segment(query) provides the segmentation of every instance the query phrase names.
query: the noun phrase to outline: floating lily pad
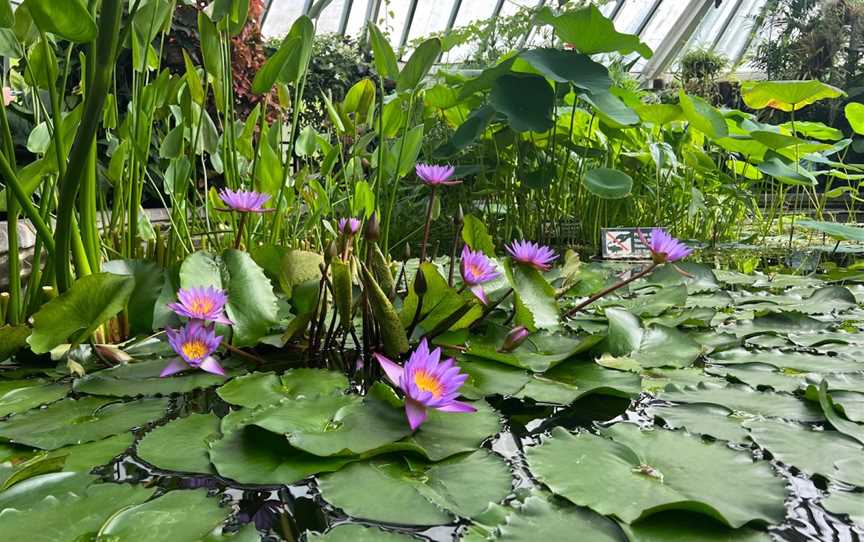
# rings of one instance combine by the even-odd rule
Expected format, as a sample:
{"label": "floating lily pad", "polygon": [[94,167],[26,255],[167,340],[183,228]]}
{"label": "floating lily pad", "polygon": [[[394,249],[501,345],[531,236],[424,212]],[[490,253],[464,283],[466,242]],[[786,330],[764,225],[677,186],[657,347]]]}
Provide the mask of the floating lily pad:
{"label": "floating lily pad", "polygon": [[654,271],[645,281],[650,284],[657,284],[665,286],[685,285],[689,294],[696,294],[712,292],[720,290],[720,285],[716,276],[711,268],[703,264],[687,262],[679,262],[671,265],[665,265]]}
{"label": "floating lily pad", "polygon": [[740,348],[710,354],[710,361],[721,364],[764,363],[785,370],[791,370],[801,373],[831,373],[854,372],[864,370],[864,363],[842,356],[833,356],[821,355],[799,352],[788,352],[777,350],[769,350],[753,351]]}
{"label": "floating lily pad", "polygon": [[[864,486],[864,471],[861,467],[860,457],[864,452],[864,447],[853,439],[836,431],[816,430],[798,424],[769,420],[753,420],[743,423],[750,431],[750,438],[760,446],[766,449],[778,460],[785,464],[793,466],[810,475],[816,474],[857,485]],[[857,464],[852,460],[859,460]]]}
{"label": "floating lily pad", "polygon": [[122,454],[131,447],[134,441],[134,435],[130,432],[126,432],[103,439],[83,444],[62,447],[48,453],[48,457],[63,457],[63,471],[75,471],[88,472],[95,467],[107,464],[116,457]]}
{"label": "floating lily pad", "polygon": [[210,463],[209,454],[209,443],[219,438],[219,430],[220,418],[211,413],[203,414],[193,414],[174,420],[147,433],[138,444],[137,455],[143,460],[160,469],[165,470],[195,473],[215,473]]}
{"label": "floating lily pad", "polygon": [[683,428],[693,434],[710,436],[718,439],[738,443],[743,443],[747,441],[748,431],[740,424],[745,420],[734,415],[732,411],[722,406],[706,404],[684,404],[670,407],[660,406],[653,406],[648,409],[649,414],[661,419],[665,422],[666,426],[673,429]]}
{"label": "floating lily pad", "polygon": [[820,421],[824,419],[821,410],[811,403],[786,394],[781,394],[770,392],[759,392],[746,386],[730,384],[724,386],[705,382],[695,386],[680,388],[672,386],[658,396],[659,399],[681,403],[721,405],[732,411],[747,413],[752,415],[782,418],[791,420],[810,421]]}
{"label": "floating lily pad", "polygon": [[375,527],[370,527],[359,524],[341,524],[332,528],[323,534],[315,533],[311,533],[306,537],[309,542],[415,542],[419,539],[399,533],[384,531]]}
{"label": "floating lily pad", "polygon": [[511,475],[507,464],[500,458],[486,451],[478,451],[467,455],[457,456],[436,464],[425,464],[404,459],[400,456],[389,456],[353,464],[335,473],[322,476],[319,483],[323,498],[352,517],[381,522],[414,525],[437,525],[453,522],[454,516],[470,518],[483,512],[489,504],[503,500],[511,490]]}
{"label": "floating lily pad", "polygon": [[807,373],[800,373],[793,371],[780,371],[773,365],[761,363],[741,363],[743,364],[720,366],[709,366],[705,368],[705,372],[712,375],[734,379],[757,389],[770,388],[776,391],[791,393],[799,389],[806,381]]}
{"label": "floating lily pad", "polygon": [[744,527],[737,529],[731,529],[717,522],[707,520],[698,514],[674,511],[676,512],[662,512],[631,524],[620,525],[631,542],[770,542],[774,539],[767,533]]}
{"label": "floating lily pad", "polygon": [[280,376],[270,373],[253,373],[235,378],[219,388],[218,393],[221,398],[231,404],[247,407],[251,407],[275,403],[286,397],[292,398],[328,394],[341,394],[348,388],[349,384],[344,374],[332,371],[304,368],[290,369]]}
{"label": "floating lily pad", "polygon": [[574,436],[560,428],[554,429],[551,437],[540,446],[529,448],[527,454],[531,472],[555,493],[579,505],[586,506],[604,515],[613,515],[630,524],[661,509],[679,509],[706,514],[729,526],[737,528],[749,522],[776,523],[784,518],[785,483],[774,475],[769,462],[753,462],[750,454],[731,450],[723,442],[708,443],[682,432],[663,430],[641,431],[636,425],[619,423],[603,431],[604,437],[583,433]]}
{"label": "floating lily pad", "polygon": [[683,305],[687,298],[687,289],[683,284],[674,286],[662,287],[656,291],[648,293],[640,290],[635,297],[623,299],[608,299],[602,302],[601,307],[619,307],[639,317],[656,317],[673,307]]}
{"label": "floating lily pad", "polygon": [[45,409],[29,411],[15,416],[8,421],[0,422],[0,438],[4,438],[16,443],[51,450],[70,444],[78,444],[97,440],[141,426],[162,417],[168,405],[168,399],[145,399],[124,403],[111,399],[88,397],[77,400],[69,399],[53,403]]}
{"label": "floating lily pad", "polygon": [[636,315],[619,309],[609,308],[605,312],[609,322],[608,336],[604,344],[613,356],[629,356],[643,368],[662,367],[688,367],[698,358],[702,351],[701,346],[687,335],[677,329],[658,325],[644,328]]}
{"label": "floating lily pad", "polygon": [[3,493],[0,502],[0,519],[3,525],[3,537],[9,540],[25,540],[39,542],[56,542],[62,540],[74,540],[99,531],[106,521],[120,510],[146,501],[154,490],[135,485],[107,483],[99,484],[92,483],[92,478],[72,473],[59,473],[32,478]]}
{"label": "floating lily pad", "polygon": [[815,386],[809,386],[806,395],[810,397],[816,396],[818,403],[827,419],[836,430],[858,441],[859,443],[864,444],[864,425],[856,423],[845,418],[838,413],[832,397],[828,392],[828,382],[823,380],[820,384],[817,391]]}
{"label": "floating lily pad", "polygon": [[864,527],[864,493],[854,493],[848,492],[832,491],[827,498],[822,500],[822,505],[830,512],[836,514],[845,514],[860,527]]}
{"label": "floating lily pad", "polygon": [[591,335],[584,337],[567,337],[562,335],[548,334],[535,334],[511,352],[498,352],[507,330],[490,328],[491,333],[487,333],[482,337],[471,337],[466,353],[481,358],[499,362],[516,367],[527,369],[534,372],[543,372],[568,359],[589,350],[603,339],[603,335]]}
{"label": "floating lily pad", "polygon": [[13,383],[25,385],[4,392],[0,388],[0,417],[16,413],[20,413],[39,406],[53,402],[66,396],[71,388],[67,383],[48,383],[37,385],[26,385],[27,381],[11,381],[3,383],[3,388],[8,388]]}
{"label": "floating lily pad", "polygon": [[580,392],[579,398],[593,393],[628,398],[637,396],[641,391],[641,379],[639,375],[605,368],[595,363],[587,362],[573,361],[559,365],[550,371],[544,373],[544,377],[575,386]]}
{"label": "floating lily pad", "polygon": [[291,447],[285,437],[255,426],[245,426],[226,432],[220,440],[213,442],[210,446],[210,459],[220,475],[242,484],[257,484],[269,486],[275,486],[292,484],[312,474],[336,471],[354,459],[347,457],[318,457]]}
{"label": "floating lily pad", "polygon": [[796,332],[818,332],[829,328],[832,324],[798,313],[779,313],[758,317],[745,322],[740,322],[727,330],[740,337],[744,338],[764,333],[781,334]]}
{"label": "floating lily pad", "polygon": [[[225,377],[201,371],[189,371],[166,378],[160,377],[160,373],[171,359],[151,359],[118,365],[114,367],[91,373],[75,381],[73,387],[76,392],[117,397],[129,397],[159,395],[188,392],[197,389],[211,387],[225,382]],[[233,376],[244,373],[238,360],[229,360],[222,363],[228,375]]]}
{"label": "floating lily pad", "polygon": [[198,542],[221,524],[233,512],[230,507],[220,507],[217,497],[208,497],[206,489],[171,491],[153,500],[127,508],[113,516],[99,531],[107,537],[115,537],[119,540],[134,540],[138,542],[160,542],[168,540],[175,542]]}

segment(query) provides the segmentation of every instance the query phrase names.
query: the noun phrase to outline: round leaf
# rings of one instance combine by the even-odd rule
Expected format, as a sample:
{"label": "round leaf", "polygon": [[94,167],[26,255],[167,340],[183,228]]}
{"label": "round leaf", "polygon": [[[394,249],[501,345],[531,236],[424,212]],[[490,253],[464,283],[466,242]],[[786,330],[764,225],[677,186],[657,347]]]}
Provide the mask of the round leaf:
{"label": "round leaf", "polygon": [[631,177],[625,173],[615,169],[607,168],[599,168],[588,171],[583,178],[586,188],[593,194],[603,199],[620,199],[629,196],[632,190],[633,182]]}

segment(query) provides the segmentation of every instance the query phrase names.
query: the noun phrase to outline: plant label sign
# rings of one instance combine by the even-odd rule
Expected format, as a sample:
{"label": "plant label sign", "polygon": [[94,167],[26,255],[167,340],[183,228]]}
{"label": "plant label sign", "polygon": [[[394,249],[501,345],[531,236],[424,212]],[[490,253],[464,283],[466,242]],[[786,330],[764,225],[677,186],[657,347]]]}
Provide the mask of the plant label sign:
{"label": "plant label sign", "polygon": [[602,257],[605,259],[651,259],[650,249],[642,242],[638,232],[645,236],[646,240],[650,239],[650,227],[640,228],[601,228],[602,244]]}

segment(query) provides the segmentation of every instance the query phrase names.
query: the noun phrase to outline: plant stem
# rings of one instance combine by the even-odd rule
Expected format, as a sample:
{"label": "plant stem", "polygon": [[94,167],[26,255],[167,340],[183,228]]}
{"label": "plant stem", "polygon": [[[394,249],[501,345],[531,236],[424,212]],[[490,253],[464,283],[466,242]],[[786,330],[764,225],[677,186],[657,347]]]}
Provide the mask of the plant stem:
{"label": "plant stem", "polygon": [[563,317],[566,318],[572,317],[573,315],[599,299],[623,287],[630,283],[651,273],[659,265],[652,262],[647,268],[633,275],[629,278],[619,282],[598,292],[565,313]]}
{"label": "plant stem", "polygon": [[431,185],[431,187],[425,222],[423,240],[422,242],[419,261],[422,263],[426,261],[427,248],[430,231],[432,217],[432,213],[434,204],[436,187],[435,185]]}
{"label": "plant stem", "polygon": [[248,213],[244,212],[241,215],[238,225],[235,239],[234,244],[234,249],[239,249],[241,245],[243,235],[247,219]]}

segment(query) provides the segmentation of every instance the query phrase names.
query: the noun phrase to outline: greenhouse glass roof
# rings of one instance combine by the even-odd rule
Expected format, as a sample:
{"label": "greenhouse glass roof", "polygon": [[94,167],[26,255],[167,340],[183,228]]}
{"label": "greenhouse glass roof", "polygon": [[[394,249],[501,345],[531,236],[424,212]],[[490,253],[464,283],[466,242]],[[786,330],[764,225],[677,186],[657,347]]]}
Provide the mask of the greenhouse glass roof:
{"label": "greenhouse glass roof", "polygon": [[[656,52],[650,61],[634,57],[632,70],[649,79],[674,70],[679,55],[693,48],[706,48],[725,55],[738,72],[752,71],[747,63],[747,52],[754,46],[758,36],[757,22],[768,0],[596,0],[605,16],[612,18],[618,31],[636,34]],[[375,21],[388,35],[395,49],[409,50],[414,40],[430,34],[461,28],[476,22],[515,14],[521,9],[544,5],[556,5],[557,0],[329,0],[265,0],[266,8],[262,31],[266,37],[278,38],[286,34],[294,19],[303,14],[317,12],[318,33],[336,33],[359,37],[367,20]],[[471,48],[456,46],[441,57],[441,63],[460,63],[471,53]],[[540,44],[549,38],[544,33],[534,30],[524,37],[524,44]]]}

